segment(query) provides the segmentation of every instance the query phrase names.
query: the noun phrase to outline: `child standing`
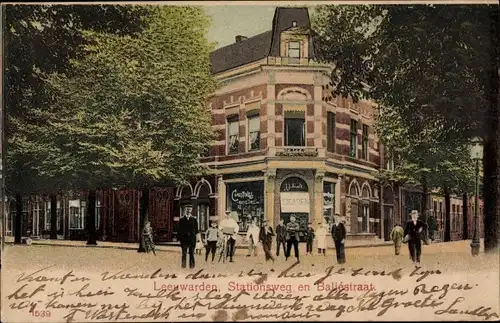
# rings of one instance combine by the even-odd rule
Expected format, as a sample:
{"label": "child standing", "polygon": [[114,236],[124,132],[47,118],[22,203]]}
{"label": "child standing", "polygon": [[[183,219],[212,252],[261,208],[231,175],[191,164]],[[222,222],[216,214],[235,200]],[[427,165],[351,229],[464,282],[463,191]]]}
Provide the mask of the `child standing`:
{"label": "child standing", "polygon": [[315,235],[313,227],[311,222],[308,223],[308,228],[306,232],[306,255],[308,254],[312,254],[312,250],[313,242]]}
{"label": "child standing", "polygon": [[212,255],[212,262],[214,262],[216,252],[217,248],[217,244],[219,240],[220,236],[219,237],[220,234],[215,221],[211,221],[211,226],[206,232],[206,251],[205,260],[207,263],[209,254],[210,252]]}

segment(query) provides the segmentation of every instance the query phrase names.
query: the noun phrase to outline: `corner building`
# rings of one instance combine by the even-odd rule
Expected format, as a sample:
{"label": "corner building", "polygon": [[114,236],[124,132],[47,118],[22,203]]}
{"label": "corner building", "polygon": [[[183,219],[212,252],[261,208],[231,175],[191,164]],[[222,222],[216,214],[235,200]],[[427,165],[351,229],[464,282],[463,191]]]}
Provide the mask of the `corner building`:
{"label": "corner building", "polygon": [[351,239],[375,240],[381,237],[382,231],[380,217],[379,189],[375,176],[380,163],[379,144],[373,129],[373,105],[369,102],[354,103],[348,98],[332,97],[330,78],[331,66],[318,63],[315,55],[308,10],[304,8],[277,8],[270,31],[252,37],[236,36],[235,43],[216,50],[211,54],[212,72],[221,85],[207,104],[212,114],[213,129],[217,136],[216,143],[201,161],[211,168],[213,177],[207,180],[215,185],[212,196],[215,201],[211,220],[222,218],[227,209],[237,214],[241,232],[245,232],[253,217],[260,222],[265,218],[275,227],[281,218],[287,223],[293,214],[304,230],[311,221],[315,227],[324,220],[331,224],[335,213],[345,214],[348,233]]}

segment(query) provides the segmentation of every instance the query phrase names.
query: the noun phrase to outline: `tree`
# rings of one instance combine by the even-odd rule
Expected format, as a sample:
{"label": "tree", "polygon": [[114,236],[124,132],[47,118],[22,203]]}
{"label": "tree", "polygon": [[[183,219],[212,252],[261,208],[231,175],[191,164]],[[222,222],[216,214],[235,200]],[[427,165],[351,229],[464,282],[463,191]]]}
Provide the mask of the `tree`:
{"label": "tree", "polygon": [[[69,5],[6,5],[5,12],[4,44],[5,48],[5,88],[4,95],[5,109],[7,114],[5,118],[6,184],[9,194],[20,197],[34,193],[47,192],[51,193],[51,204],[55,205],[55,194],[64,187],[57,178],[40,177],[33,165],[38,161],[38,155],[32,155],[29,151],[28,142],[22,142],[27,135],[24,128],[30,124],[29,111],[32,107],[43,108],[51,104],[44,89],[45,83],[41,75],[48,73],[63,72],[68,69],[70,59],[81,56],[81,46],[86,42],[81,32],[82,29],[133,35],[142,29],[149,9],[141,6],[91,5],[88,6]],[[51,238],[57,238],[56,225],[56,207],[51,207]],[[16,237],[21,235],[21,225],[16,225]],[[21,205],[20,201],[16,204]]]}
{"label": "tree", "polygon": [[142,191],[141,204],[140,251],[144,251],[142,228],[148,217],[149,189],[154,185],[184,183],[190,178],[201,174],[204,169],[198,161],[199,155],[211,144],[213,137],[210,112],[206,108],[206,99],[215,89],[215,81],[210,74],[209,55],[211,47],[204,36],[209,22],[200,8],[162,6],[151,9],[146,29],[135,37],[89,31],[82,32],[87,41],[81,58],[70,60],[70,67],[66,74],[54,73],[45,76],[46,95],[54,99],[50,109],[32,109],[30,116],[39,121],[30,129],[32,134],[43,133],[32,145],[31,153],[42,154],[43,158],[36,170],[42,175],[62,179],[76,187],[89,190],[89,204],[88,213],[89,237],[93,234],[95,222],[94,204],[96,189],[116,187],[132,187]]}
{"label": "tree", "polygon": [[500,209],[498,189],[498,137],[498,89],[498,54],[498,7],[485,5],[438,6],[434,5],[390,6],[321,6],[317,11],[316,26],[318,45],[317,51],[322,55],[323,60],[335,63],[332,75],[335,94],[350,95],[355,100],[361,97],[369,97],[379,103],[383,112],[394,110],[400,116],[403,127],[407,128],[413,138],[418,138],[431,125],[442,132],[439,137],[440,147],[452,146],[463,147],[474,136],[479,135],[485,139],[486,146],[484,158],[484,183],[486,191],[492,192],[485,197],[485,232],[489,237],[485,239],[485,250],[490,251],[498,247],[498,220]]}

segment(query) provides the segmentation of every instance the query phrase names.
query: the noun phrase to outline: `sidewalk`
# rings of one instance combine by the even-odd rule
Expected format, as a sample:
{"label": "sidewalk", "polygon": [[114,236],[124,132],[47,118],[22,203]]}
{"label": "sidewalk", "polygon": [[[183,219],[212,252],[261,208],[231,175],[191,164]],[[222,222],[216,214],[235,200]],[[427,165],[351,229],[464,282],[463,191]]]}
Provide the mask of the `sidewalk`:
{"label": "sidewalk", "polygon": [[[138,243],[125,243],[102,241],[98,241],[96,245],[87,245],[86,241],[64,240],[57,240],[41,239],[37,240],[33,239],[32,242],[33,245],[50,245],[64,247],[75,247],[98,248],[108,248],[130,250],[136,250],[138,247]],[[387,241],[383,241],[372,243],[367,243],[363,241],[351,241],[347,240],[345,248],[381,247],[386,246],[391,246],[393,242]],[[170,243],[156,244],[156,251],[173,252],[180,252],[180,247],[179,243],[174,242]],[[5,239],[6,244],[11,245],[14,243],[14,237],[8,236]],[[247,249],[249,246],[240,244],[236,249]],[[333,249],[331,246],[329,249]]]}

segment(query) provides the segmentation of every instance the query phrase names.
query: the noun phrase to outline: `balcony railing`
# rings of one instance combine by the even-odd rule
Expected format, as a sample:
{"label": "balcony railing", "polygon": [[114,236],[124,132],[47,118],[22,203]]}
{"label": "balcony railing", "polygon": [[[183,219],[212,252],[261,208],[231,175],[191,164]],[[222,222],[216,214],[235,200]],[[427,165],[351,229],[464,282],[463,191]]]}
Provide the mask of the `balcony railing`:
{"label": "balcony railing", "polygon": [[269,156],[274,157],[325,157],[325,148],[305,147],[269,147]]}

